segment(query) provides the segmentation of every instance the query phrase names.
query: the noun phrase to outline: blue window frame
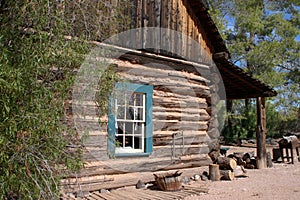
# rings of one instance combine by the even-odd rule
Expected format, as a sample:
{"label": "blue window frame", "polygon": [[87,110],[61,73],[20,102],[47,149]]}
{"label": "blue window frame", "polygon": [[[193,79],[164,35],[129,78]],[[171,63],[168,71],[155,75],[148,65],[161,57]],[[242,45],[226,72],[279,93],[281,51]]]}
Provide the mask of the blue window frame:
{"label": "blue window frame", "polygon": [[144,156],[149,155],[152,151],[152,139],[153,141],[152,132],[152,104],[153,86],[129,83],[116,83],[115,85],[114,94],[111,95],[109,106],[108,129],[108,154],[110,157],[129,156]]}

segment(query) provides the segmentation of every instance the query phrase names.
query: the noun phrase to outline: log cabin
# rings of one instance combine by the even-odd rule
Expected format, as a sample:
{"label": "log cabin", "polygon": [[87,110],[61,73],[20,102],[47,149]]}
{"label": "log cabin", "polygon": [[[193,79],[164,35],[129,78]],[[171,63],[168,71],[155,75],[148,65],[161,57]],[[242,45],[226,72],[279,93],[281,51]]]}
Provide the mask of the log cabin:
{"label": "log cabin", "polygon": [[[277,95],[275,91],[260,81],[255,79],[229,61],[230,55],[223,39],[208,12],[208,7],[204,0],[132,0],[134,6],[129,13],[133,23],[128,27],[131,31],[103,43],[94,42],[100,47],[109,46],[122,53],[112,59],[114,68],[123,81],[115,83],[114,93],[109,100],[109,113],[99,114],[94,96],[97,87],[90,94],[75,87],[72,102],[72,119],[78,132],[84,132],[88,134],[83,140],[83,148],[82,159],[84,166],[82,170],[71,175],[61,183],[63,192],[78,193],[115,188],[136,184],[139,179],[145,182],[153,180],[153,173],[158,171],[183,170],[188,173],[190,169],[211,164],[211,160],[208,154],[210,150],[218,141],[222,124],[220,117],[222,110],[219,106],[227,99],[235,99],[258,98],[258,123],[261,146],[257,156],[264,160],[265,119],[264,98]],[[81,85],[88,84],[98,84],[86,79],[79,81]],[[91,71],[88,76],[100,75]],[[76,98],[84,96],[82,100],[76,102]],[[105,123],[99,123],[100,116]]]}

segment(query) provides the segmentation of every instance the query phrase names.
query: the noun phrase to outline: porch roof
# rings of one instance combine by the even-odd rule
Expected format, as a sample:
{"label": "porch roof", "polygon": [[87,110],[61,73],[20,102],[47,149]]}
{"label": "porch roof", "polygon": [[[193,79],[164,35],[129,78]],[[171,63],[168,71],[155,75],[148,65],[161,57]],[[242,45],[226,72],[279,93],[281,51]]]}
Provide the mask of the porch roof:
{"label": "porch roof", "polygon": [[277,92],[269,86],[265,84],[259,80],[254,78],[250,74],[246,72],[242,69],[238,67],[233,63],[227,60],[228,59],[223,59],[216,62],[224,83],[226,94],[226,98],[229,99],[242,99],[262,97],[269,97],[276,96]]}
{"label": "porch roof", "polygon": [[248,73],[242,69],[238,67],[233,63],[229,61],[230,55],[225,43],[219,32],[208,11],[208,6],[207,1],[203,0],[191,0],[187,2],[190,4],[193,11],[197,16],[200,22],[205,29],[207,39],[209,40],[212,47],[212,51],[213,55],[221,53],[224,53],[226,56],[216,59],[214,59],[217,65],[223,80],[225,88],[226,94],[227,99],[243,99],[261,97],[271,97],[277,95],[276,91],[269,86],[254,78]]}

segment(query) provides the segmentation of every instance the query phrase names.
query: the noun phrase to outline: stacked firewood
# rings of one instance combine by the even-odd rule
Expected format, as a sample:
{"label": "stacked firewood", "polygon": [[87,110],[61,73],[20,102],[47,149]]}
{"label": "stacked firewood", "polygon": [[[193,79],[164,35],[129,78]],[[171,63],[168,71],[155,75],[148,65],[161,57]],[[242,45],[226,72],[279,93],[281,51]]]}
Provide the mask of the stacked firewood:
{"label": "stacked firewood", "polygon": [[210,180],[214,181],[225,180],[232,180],[236,177],[247,177],[246,171],[245,168],[252,169],[256,168],[256,161],[254,157],[254,152],[242,153],[235,153],[231,154],[226,157],[220,155],[219,151],[215,149],[211,149],[209,155],[213,162],[214,163],[209,165],[209,176]]}
{"label": "stacked firewood", "polygon": [[254,156],[254,151],[252,152],[248,152],[246,153],[242,152],[238,152],[231,154],[226,157],[229,157],[235,159],[237,163],[237,165],[243,166],[243,167],[248,169],[252,169],[256,168],[256,160]]}

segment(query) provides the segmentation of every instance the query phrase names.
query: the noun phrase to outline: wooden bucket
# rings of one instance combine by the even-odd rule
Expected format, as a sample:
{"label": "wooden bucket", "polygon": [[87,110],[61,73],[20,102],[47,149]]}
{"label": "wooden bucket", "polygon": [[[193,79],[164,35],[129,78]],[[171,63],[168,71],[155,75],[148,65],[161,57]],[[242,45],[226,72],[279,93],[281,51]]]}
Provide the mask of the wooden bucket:
{"label": "wooden bucket", "polygon": [[175,173],[171,174],[172,173],[160,174],[154,174],[155,178],[155,180],[159,189],[165,191],[176,191],[180,190],[182,186],[181,181],[181,177],[179,176],[183,173],[179,173],[177,170]]}

